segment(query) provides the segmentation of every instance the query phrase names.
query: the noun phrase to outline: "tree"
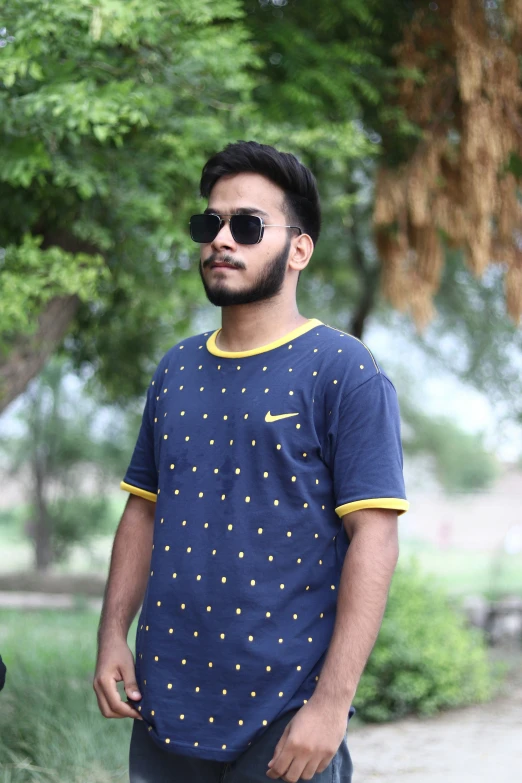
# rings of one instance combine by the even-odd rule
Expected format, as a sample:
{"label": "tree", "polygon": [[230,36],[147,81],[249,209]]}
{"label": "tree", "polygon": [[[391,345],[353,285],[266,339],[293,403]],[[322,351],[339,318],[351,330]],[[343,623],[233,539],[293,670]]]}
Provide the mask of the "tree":
{"label": "tree", "polygon": [[[110,427],[94,429],[101,412],[97,402],[82,391],[71,391],[70,384],[72,378],[65,363],[53,358],[24,396],[24,405],[18,417],[22,432],[5,440],[1,447],[7,459],[8,471],[13,475],[28,475],[29,518],[26,524],[26,530],[34,546],[35,566],[38,570],[45,570],[66,557],[72,544],[87,543],[92,536],[106,528],[110,514],[108,501],[109,479],[123,474],[131,447],[131,437],[126,423],[118,411],[112,409]],[[87,475],[90,488],[82,487]]]}
{"label": "tree", "polygon": [[3,47],[0,51],[0,214],[0,295],[3,305],[0,320],[0,411],[21,391],[61,343],[74,321],[75,331],[69,348],[79,361],[92,361],[115,396],[126,396],[144,383],[154,346],[168,320],[172,340],[172,320],[183,330],[201,293],[190,268],[187,239],[183,227],[189,216],[202,159],[228,140],[242,113],[248,109],[251,78],[244,70],[258,61],[241,22],[240,0],[191,0],[142,2],[126,0],[11,0],[1,17]]}

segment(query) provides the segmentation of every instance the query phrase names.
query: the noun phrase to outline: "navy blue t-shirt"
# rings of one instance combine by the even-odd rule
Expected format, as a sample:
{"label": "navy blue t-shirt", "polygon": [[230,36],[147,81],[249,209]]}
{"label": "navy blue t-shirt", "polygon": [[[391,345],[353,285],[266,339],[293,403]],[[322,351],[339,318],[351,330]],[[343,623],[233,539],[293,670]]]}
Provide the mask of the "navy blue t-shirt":
{"label": "navy blue t-shirt", "polygon": [[143,697],[137,704],[154,741],[171,752],[221,761],[233,761],[281,715],[304,704],[313,694],[334,628],[338,586],[348,542],[342,515],[364,508],[408,509],[403,480],[399,413],[395,389],[362,342],[313,318],[287,335],[260,348],[236,353],[216,348],[217,331],[189,337],[169,350],[158,366],[148,391],[139,438],[121,488],[157,502],[150,576],[139,621],[136,645],[136,676]]}

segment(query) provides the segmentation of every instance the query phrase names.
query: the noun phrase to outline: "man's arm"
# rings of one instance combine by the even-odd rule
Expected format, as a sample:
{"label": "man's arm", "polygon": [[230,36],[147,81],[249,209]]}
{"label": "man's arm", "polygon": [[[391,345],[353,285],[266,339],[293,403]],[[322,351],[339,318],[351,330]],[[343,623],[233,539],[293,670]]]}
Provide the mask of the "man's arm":
{"label": "man's arm", "polygon": [[324,771],[337,751],[345,733],[349,709],[361,676],[378,634],[385,608],[391,580],[398,557],[397,511],[382,509],[363,509],[344,515],[343,520],[350,542],[343,566],[340,580],[334,629],[320,677],[312,696],[287,725],[275,749],[267,774],[268,778],[289,780],[308,779],[316,773]]}
{"label": "man's arm", "polygon": [[363,509],[343,516],[343,521],[350,543],[343,567],[340,581],[335,624],[327,655],[313,697],[325,699],[338,705],[342,712],[347,713],[354,697],[359,681],[380,629],[392,576],[396,566],[399,552],[396,511],[380,509]]}
{"label": "man's arm", "polygon": [[133,655],[127,643],[127,635],[131,624],[142,603],[148,579],[152,549],[155,503],[134,495],[130,495],[115,536],[110,567],[98,632],[98,656],[93,685],[101,712],[107,718],[125,717],[140,718],[139,713],[132,707],[121,700],[116,683],[123,680],[127,696],[132,699],[141,698],[136,681]]}

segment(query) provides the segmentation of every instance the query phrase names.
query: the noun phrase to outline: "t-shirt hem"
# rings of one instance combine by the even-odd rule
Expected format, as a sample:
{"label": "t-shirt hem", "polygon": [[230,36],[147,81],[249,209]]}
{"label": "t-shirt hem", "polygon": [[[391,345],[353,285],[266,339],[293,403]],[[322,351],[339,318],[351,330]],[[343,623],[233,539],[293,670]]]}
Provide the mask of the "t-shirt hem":
{"label": "t-shirt hem", "polygon": [[[223,749],[200,745],[195,746],[191,744],[175,741],[169,738],[162,740],[155,735],[154,731],[149,731],[149,736],[157,746],[166,751],[174,754],[179,752],[182,755],[209,760],[228,762],[235,760],[250,747],[251,743],[248,743],[244,746]],[[166,739],[170,739],[167,743]]]}
{"label": "t-shirt hem", "polygon": [[157,495],[154,493],[144,489],[127,483],[123,481],[119,483],[121,489],[130,493],[144,498],[153,502],[157,502]]}
{"label": "t-shirt hem", "polygon": [[337,515],[342,518],[346,514],[362,509],[376,508],[397,510],[399,515],[403,514],[409,510],[409,502],[404,499],[396,498],[371,498],[349,502],[341,505],[335,508]]}

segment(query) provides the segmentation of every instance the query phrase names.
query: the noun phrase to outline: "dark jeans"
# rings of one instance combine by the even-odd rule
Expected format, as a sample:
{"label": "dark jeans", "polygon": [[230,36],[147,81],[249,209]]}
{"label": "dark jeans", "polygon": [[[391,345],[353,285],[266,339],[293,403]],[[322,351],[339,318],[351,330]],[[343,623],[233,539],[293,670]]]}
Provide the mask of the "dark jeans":
{"label": "dark jeans", "polygon": [[[266,774],[274,750],[287,724],[298,710],[291,710],[279,719],[273,722],[259,739],[234,761],[228,762],[201,759],[172,753],[161,748],[149,737],[147,727],[144,722],[135,719],[130,746],[130,783],[266,783],[271,780]],[[315,774],[310,780],[314,783],[352,783],[352,764],[345,737],[331,762],[323,772]]]}

